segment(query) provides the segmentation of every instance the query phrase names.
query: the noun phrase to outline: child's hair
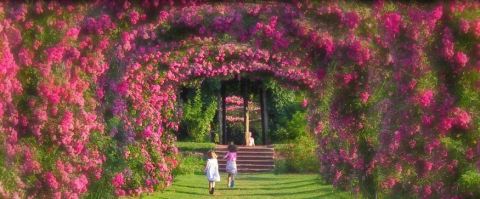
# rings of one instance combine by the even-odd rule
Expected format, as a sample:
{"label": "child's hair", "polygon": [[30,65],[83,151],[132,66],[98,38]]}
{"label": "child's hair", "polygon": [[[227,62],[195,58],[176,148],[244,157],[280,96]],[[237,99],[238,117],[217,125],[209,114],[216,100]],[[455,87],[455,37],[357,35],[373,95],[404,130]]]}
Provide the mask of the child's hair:
{"label": "child's hair", "polygon": [[216,159],[217,157],[216,153],[212,150],[208,151],[207,155],[209,159]]}
{"label": "child's hair", "polygon": [[231,152],[236,152],[237,150],[237,149],[236,145],[232,142],[231,141],[228,147],[228,151]]}

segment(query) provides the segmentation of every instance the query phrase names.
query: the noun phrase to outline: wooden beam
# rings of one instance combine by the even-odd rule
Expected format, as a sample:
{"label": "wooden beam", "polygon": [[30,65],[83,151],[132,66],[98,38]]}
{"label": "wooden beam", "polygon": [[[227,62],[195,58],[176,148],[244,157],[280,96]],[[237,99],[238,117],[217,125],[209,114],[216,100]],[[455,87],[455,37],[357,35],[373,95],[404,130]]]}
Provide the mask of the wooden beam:
{"label": "wooden beam", "polygon": [[221,143],[226,144],[228,144],[228,136],[226,118],[226,87],[224,81],[222,81],[221,84],[221,124],[222,138],[223,138]]}
{"label": "wooden beam", "polygon": [[219,143],[223,144],[223,133],[224,135],[223,126],[223,106],[223,102],[221,93],[218,93],[217,96],[217,115],[218,129],[218,133]]}
{"label": "wooden beam", "polygon": [[270,142],[268,132],[268,117],[267,104],[266,89],[264,86],[263,81],[260,87],[261,114],[262,126],[262,140],[264,145],[270,144]]}
{"label": "wooden beam", "polygon": [[249,116],[248,103],[249,99],[248,94],[248,85],[247,81],[243,78],[241,80],[241,89],[243,98],[244,110],[244,129],[245,145],[249,145],[250,132],[249,129]]}

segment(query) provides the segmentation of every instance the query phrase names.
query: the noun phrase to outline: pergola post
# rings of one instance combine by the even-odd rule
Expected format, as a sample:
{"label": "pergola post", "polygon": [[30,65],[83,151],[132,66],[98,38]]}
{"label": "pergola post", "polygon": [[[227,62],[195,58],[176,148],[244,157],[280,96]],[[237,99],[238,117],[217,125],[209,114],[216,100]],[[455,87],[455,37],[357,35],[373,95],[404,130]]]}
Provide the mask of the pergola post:
{"label": "pergola post", "polygon": [[223,102],[221,93],[218,93],[217,96],[217,113],[218,129],[218,133],[219,143],[223,144],[224,143],[223,138],[224,133],[223,128],[223,111],[222,106],[223,108]]}
{"label": "pergola post", "polygon": [[262,81],[260,88],[260,93],[261,113],[262,131],[262,140],[264,145],[270,144],[270,142],[268,134],[268,117],[266,97],[266,90],[264,87],[264,85]]}
{"label": "pergola post", "polygon": [[245,145],[249,145],[250,132],[249,129],[249,110],[248,103],[249,99],[248,94],[248,82],[244,79],[242,77],[241,82],[241,88],[243,97],[244,111],[244,119],[245,135],[244,133],[245,139]]}
{"label": "pergola post", "polygon": [[221,117],[219,117],[221,121],[219,121],[220,124],[218,125],[221,125],[222,139],[221,143],[226,144],[228,144],[228,134],[226,126],[226,89],[224,83],[224,81],[222,81],[221,84]]}

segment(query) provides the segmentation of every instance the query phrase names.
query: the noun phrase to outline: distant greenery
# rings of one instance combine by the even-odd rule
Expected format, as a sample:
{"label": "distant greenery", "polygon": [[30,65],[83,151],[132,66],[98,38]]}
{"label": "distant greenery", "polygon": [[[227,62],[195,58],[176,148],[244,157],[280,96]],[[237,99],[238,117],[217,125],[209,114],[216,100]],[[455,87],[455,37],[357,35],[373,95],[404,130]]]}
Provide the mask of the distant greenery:
{"label": "distant greenery", "polygon": [[303,92],[290,89],[284,87],[275,80],[271,79],[265,82],[265,84],[269,91],[268,102],[267,106],[269,114],[269,122],[271,134],[271,139],[273,143],[288,143],[306,134],[307,119],[305,118],[306,114],[306,109],[302,107],[302,103],[305,96]]}
{"label": "distant greenery", "polygon": [[[216,98],[220,91],[220,83],[221,79],[207,79],[200,80],[189,85],[183,90],[182,96],[182,105],[183,117],[180,124],[179,139],[183,141],[205,142],[211,140],[210,133],[215,132],[214,140],[218,143],[218,125],[216,117],[217,105],[217,100]],[[275,79],[266,77],[264,81],[267,91],[267,110],[269,114],[269,132],[270,140],[274,143],[288,143],[292,142],[296,139],[307,134],[306,108],[302,107],[303,100],[305,99],[305,92],[287,88]],[[234,140],[238,144],[242,144],[244,131],[242,123],[227,123],[227,130],[230,136],[229,140]],[[251,122],[251,130],[254,134],[257,143],[261,144],[261,122]],[[227,88],[227,93],[234,93],[239,90],[238,85],[234,84]],[[255,94],[251,96],[253,101],[259,101],[259,96]]]}
{"label": "distant greenery", "polygon": [[183,117],[181,123],[182,126],[188,136],[189,140],[197,142],[202,142],[209,141],[209,135],[212,127],[211,124],[215,116],[217,108],[217,103],[214,95],[206,95],[206,97],[202,96],[202,88],[196,88],[194,94],[193,98],[188,99],[184,104],[183,111]]}

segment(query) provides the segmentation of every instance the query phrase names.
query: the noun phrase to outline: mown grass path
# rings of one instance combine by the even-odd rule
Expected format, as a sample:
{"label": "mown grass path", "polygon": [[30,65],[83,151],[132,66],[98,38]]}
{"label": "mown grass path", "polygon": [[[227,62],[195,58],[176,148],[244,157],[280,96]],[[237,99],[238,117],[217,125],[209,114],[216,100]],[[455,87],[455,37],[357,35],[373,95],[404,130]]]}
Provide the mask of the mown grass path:
{"label": "mown grass path", "polygon": [[162,192],[158,192],[148,195],[143,196],[142,198],[194,199],[201,198],[230,198],[234,199],[241,198],[286,198],[293,199],[298,198],[307,199],[330,198],[340,199],[343,198],[352,198],[351,194],[336,190],[330,185],[323,183],[317,174],[283,174],[277,175],[269,173],[267,174],[240,174],[236,180],[234,189],[227,188],[226,175],[221,175],[221,182],[217,183],[215,193],[213,196],[208,193],[208,183],[206,179],[203,175],[195,175],[177,176],[172,186]]}

